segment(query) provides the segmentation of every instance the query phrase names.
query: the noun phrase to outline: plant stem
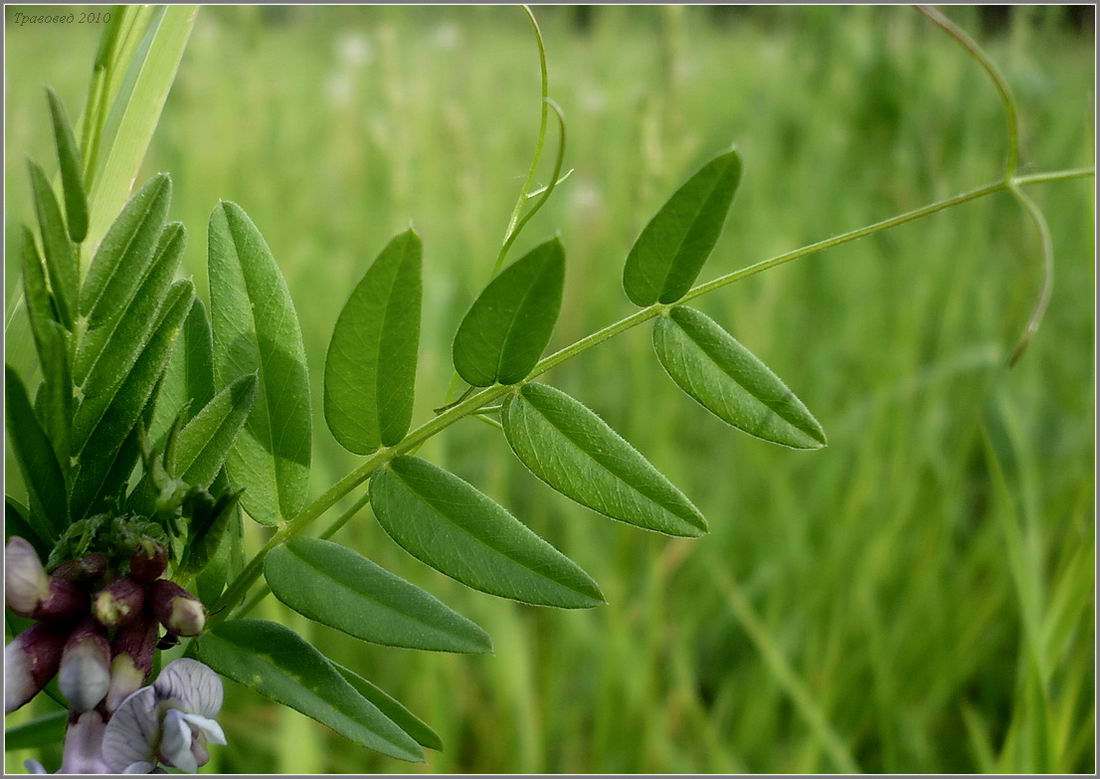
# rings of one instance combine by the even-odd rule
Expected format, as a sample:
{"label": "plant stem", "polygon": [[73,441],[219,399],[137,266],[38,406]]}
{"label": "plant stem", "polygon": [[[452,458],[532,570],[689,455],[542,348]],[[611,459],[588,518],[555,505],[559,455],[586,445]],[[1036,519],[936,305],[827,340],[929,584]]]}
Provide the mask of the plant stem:
{"label": "plant stem", "polygon": [[[518,385],[506,386],[497,384],[481,389],[415,429],[396,445],[376,451],[296,516],[283,523],[227,589],[218,603],[223,606],[242,599],[261,572],[263,559],[271,549],[299,534],[343,497],[395,457],[409,452],[459,420],[482,409],[486,405],[515,390]],[[1029,183],[1042,183],[1094,176],[1094,168],[1078,168],[1043,173],[991,183],[970,191],[767,259],[693,287],[678,303],[683,303],[780,265],[910,222],[973,200]],[[664,313],[672,305],[658,303],[641,309],[540,360],[524,383],[542,375],[558,365],[612,338]],[[351,518],[343,515],[321,536],[327,539]],[[209,620],[212,625],[224,620],[230,610],[226,609]]]}

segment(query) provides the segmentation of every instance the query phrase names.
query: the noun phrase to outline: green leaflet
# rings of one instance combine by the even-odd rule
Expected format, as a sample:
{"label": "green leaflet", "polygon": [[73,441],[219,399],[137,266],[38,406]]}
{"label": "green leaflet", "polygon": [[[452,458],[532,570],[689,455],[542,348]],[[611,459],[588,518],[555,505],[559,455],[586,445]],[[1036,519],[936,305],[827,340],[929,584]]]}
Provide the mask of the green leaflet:
{"label": "green leaflet", "polygon": [[189,484],[208,488],[215,478],[254,405],[258,392],[258,379],[256,374],[248,374],[235,380],[220,392],[179,431],[170,468],[171,472],[178,475]]}
{"label": "green leaflet", "polygon": [[697,508],[635,449],[592,411],[563,392],[543,384],[527,384],[504,401],[501,419],[508,442],[517,456],[533,474],[564,495],[601,514],[642,528],[676,536],[697,537],[707,533],[707,523]]}
{"label": "green leaflet", "polygon": [[371,484],[371,505],[381,525],[396,542],[421,561],[476,590],[529,603],[567,608],[589,608],[605,602],[598,586],[582,569],[532,532],[506,510],[461,479],[422,459],[400,455],[373,477]]}
{"label": "green leaflet", "polygon": [[326,358],[324,380],[324,414],[332,434],[343,447],[355,453],[364,454],[399,442],[408,430],[412,417],[421,303],[421,240],[411,228],[392,239],[375,260],[352,293],[337,319]]}
{"label": "green leaflet", "polygon": [[373,704],[383,713],[423,747],[439,751],[443,750],[443,743],[439,736],[425,723],[409,711],[405,706],[369,681],[360,676],[353,671],[337,663],[330,661],[356,691]]}
{"label": "green leaflet", "polygon": [[164,376],[163,385],[149,432],[150,441],[158,442],[171,426],[178,415],[186,408],[185,421],[189,420],[214,397],[213,356],[212,336],[205,308],[200,298],[196,297],[175,345]]}
{"label": "green leaflet", "polygon": [[209,224],[209,276],[216,383],[221,387],[245,373],[259,373],[259,394],[253,411],[225,465],[232,483],[245,489],[242,507],[257,521],[268,525],[297,514],[306,504],[311,448],[310,387],[301,330],[289,291],[270,251],[258,229],[239,206],[224,201],[214,208]]}
{"label": "green leaflet", "polygon": [[89,329],[98,328],[111,321],[125,310],[145,276],[147,267],[158,245],[161,228],[167,215],[171,197],[171,180],[169,174],[158,174],[150,179],[126,204],[105,235],[94,256],[80,292],[80,312],[87,320]]}
{"label": "green leaflet", "polygon": [[43,382],[39,388],[36,400],[36,409],[39,413],[40,421],[50,440],[63,473],[68,472],[70,449],[70,427],[72,419],[73,389],[69,360],[69,333],[56,321],[47,321],[45,346],[48,355],[43,364]]}
{"label": "green leaflet", "polygon": [[43,369],[50,357],[48,342],[51,338],[49,324],[57,320],[47,283],[45,271],[35,243],[33,234],[28,227],[22,226],[22,266],[23,288],[27,312],[39,362]]}
{"label": "green leaflet", "polygon": [[72,329],[75,316],[78,278],[77,258],[65,227],[60,208],[53,190],[40,166],[32,161],[28,161],[36,213],[40,229],[48,276],[58,316],[67,329]]}
{"label": "green leaflet", "polygon": [[353,551],[333,542],[319,539],[298,538],[272,550],[264,560],[264,574],[275,596],[289,607],[315,621],[334,627],[362,640],[380,644],[426,650],[475,653],[492,652],[491,639],[479,626],[449,608],[430,594],[384,569]]}
{"label": "green leaflet", "polygon": [[62,103],[54,91],[47,87],[47,93],[59,162],[64,198],[67,225],[70,238],[76,243],[80,243],[86,235],[88,226],[88,207],[86,195],[83,187],[81,159],[73,132]]}
{"label": "green leaflet", "polygon": [[78,518],[90,507],[96,497],[113,486],[107,482],[115,471],[115,461],[138,421],[143,415],[163,374],[172,346],[193,299],[193,286],[190,281],[180,281],[173,285],[166,298],[155,330],[123,382],[114,394],[112,401],[88,435],[82,448],[74,450],[78,458],[77,473],[72,494],[73,515]]}
{"label": "green leaflet", "polygon": [[4,520],[5,542],[13,536],[19,536],[31,543],[43,560],[48,558],[52,545],[46,541],[41,533],[36,529],[29,509],[10,496],[5,496],[5,509]]}
{"label": "green leaflet", "polygon": [[29,496],[32,519],[42,519],[34,522],[34,529],[46,540],[54,543],[69,523],[69,512],[66,503],[65,481],[51,445],[32,407],[23,382],[10,366],[6,366],[6,416],[8,437],[21,470]]}
{"label": "green leaflet", "polygon": [[213,501],[206,495],[196,501],[188,531],[188,540],[180,560],[180,570],[187,573],[197,573],[203,570],[215,556],[225,536],[226,529],[235,513],[240,496],[239,492],[223,492]]}
{"label": "green leaflet", "polygon": [[623,284],[629,300],[640,306],[648,306],[657,302],[670,303],[677,301],[688,292],[718,239],[740,179],[742,166],[740,156],[732,149],[710,161],[677,190],[645,227],[629,253],[624,269]]}
{"label": "green leaflet", "polygon": [[27,749],[61,743],[64,738],[69,712],[63,710],[50,713],[18,726],[6,729],[5,734],[5,751]]}
{"label": "green leaflet", "polygon": [[527,377],[547,346],[560,310],[564,280],[564,249],[556,237],[541,244],[501,272],[477,298],[462,321],[454,339],[453,358],[457,373],[472,386],[487,386],[495,383],[514,384]]}
{"label": "green leaflet", "polygon": [[710,318],[695,309],[679,306],[673,308],[668,316],[659,318],[653,332],[653,342],[660,364],[681,389],[722,420],[756,437],[795,449],[817,449],[826,445],[826,436],[820,424],[796,396],[768,367]]}
{"label": "green leaflet", "polygon": [[417,743],[373,704],[357,692],[321,653],[289,629],[271,622],[258,620],[240,620],[222,623],[196,639],[193,644],[197,658],[219,673],[244,685],[277,702],[290,707],[326,725],[352,741],[390,756],[407,761],[421,761],[424,755]]}
{"label": "green leaflet", "polygon": [[77,409],[73,422],[73,449],[78,451],[112,402],[117,390],[132,368],[152,334],[162,312],[161,307],[176,271],[186,240],[186,232],[180,223],[172,223],[164,227],[149,269],[133,297],[119,316],[113,317],[104,324],[85,333],[78,347],[73,378],[82,391],[83,400]]}

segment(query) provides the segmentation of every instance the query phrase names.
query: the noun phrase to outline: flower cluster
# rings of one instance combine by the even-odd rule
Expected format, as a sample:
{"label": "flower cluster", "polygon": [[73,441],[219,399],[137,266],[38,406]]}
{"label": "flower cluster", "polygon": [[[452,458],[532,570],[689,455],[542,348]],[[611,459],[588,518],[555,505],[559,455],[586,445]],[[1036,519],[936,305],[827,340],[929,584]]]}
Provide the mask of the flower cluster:
{"label": "flower cluster", "polygon": [[[207,613],[199,600],[179,585],[161,577],[166,569],[167,551],[159,541],[144,537],[133,553],[124,576],[113,570],[103,555],[95,552],[57,566],[48,574],[33,546],[21,537],[12,537],[5,550],[6,603],[16,615],[36,620],[5,648],[5,712],[11,712],[28,702],[54,677],[71,710],[62,771],[79,773],[152,769],[158,761],[192,772],[206,761],[206,742],[225,743],[219,727],[209,719],[221,706],[221,685],[214,673],[194,660],[175,661],[164,669],[155,685],[143,688],[151,673],[158,642],[201,634]],[[139,719],[143,724],[136,736],[130,731]],[[119,751],[135,758],[122,764]],[[111,739],[111,732],[129,734],[123,739]]]}

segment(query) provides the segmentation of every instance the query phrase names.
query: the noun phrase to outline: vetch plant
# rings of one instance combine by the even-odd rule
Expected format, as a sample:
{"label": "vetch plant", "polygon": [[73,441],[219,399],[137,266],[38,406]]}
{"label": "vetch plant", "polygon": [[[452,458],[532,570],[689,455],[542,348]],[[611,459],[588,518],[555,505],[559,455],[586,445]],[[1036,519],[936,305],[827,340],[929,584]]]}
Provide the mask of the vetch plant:
{"label": "vetch plant", "polygon": [[[1092,175],[1091,168],[1018,176],[1015,105],[1003,79],[974,42],[934,11],[924,9],[986,67],[1006,100],[1010,147],[1003,180],[760,262],[701,284],[695,284],[720,235],[744,171],[739,152],[725,149],[687,178],[640,232],[624,263],[623,287],[634,313],[545,357],[561,307],[568,249],[553,236],[506,265],[518,235],[564,179],[565,120],[549,97],[543,40],[529,11],[542,65],[542,120],[534,157],[489,280],[453,335],[453,390],[434,416],[413,427],[425,249],[412,227],[391,239],[364,272],[340,311],[327,350],[321,406],[330,435],[363,462],[315,499],[308,492],[313,432],[309,376],[298,316],[271,247],[241,205],[219,201],[207,222],[208,305],[188,280],[175,281],[188,230],[170,219],[172,182],[166,173],[146,181],[99,234],[96,219],[117,184],[95,187],[106,106],[93,101],[78,134],[55,95],[48,98],[60,171],[61,198],[40,166],[29,164],[38,230],[22,229],[23,296],[42,379],[35,392],[14,368],[7,368],[7,430],[27,487],[27,505],[7,497],[6,597],[14,639],[5,652],[6,711],[17,709],[44,689],[68,709],[63,771],[149,772],[163,765],[194,772],[209,759],[208,745],[227,741],[215,718],[223,703],[219,674],[307,715],[362,746],[411,762],[443,744],[427,724],[359,674],[330,660],[288,627],[247,615],[269,593],[301,615],[373,644],[442,652],[489,653],[492,638],[471,619],[332,538],[368,501],[382,529],[413,557],[471,588],[524,603],[568,609],[599,607],[605,598],[594,578],[476,486],[416,455],[422,444],[467,416],[487,421],[533,476],[587,509],[646,531],[696,539],[709,531],[704,514],[640,452],[579,400],[539,380],[548,370],[651,319],[655,357],[676,385],[720,420],[753,436],[798,451],[826,446],[825,428],[765,362],[689,301],[771,268],[996,192],[1009,191],[1021,202],[1040,233],[1048,278],[1013,361],[1036,330],[1049,296],[1050,238],[1042,215],[1021,186]],[[108,29],[96,64],[95,93],[110,92],[125,58],[182,50],[179,34],[143,52],[127,48],[132,17]],[[549,184],[533,188],[552,114],[558,119],[558,145]],[[245,561],[240,526],[246,519],[272,529],[262,549]],[[317,519],[358,488],[359,500],[315,537],[305,534]],[[160,669],[160,653],[181,644],[185,655]],[[52,734],[62,721],[50,714],[33,726]]]}

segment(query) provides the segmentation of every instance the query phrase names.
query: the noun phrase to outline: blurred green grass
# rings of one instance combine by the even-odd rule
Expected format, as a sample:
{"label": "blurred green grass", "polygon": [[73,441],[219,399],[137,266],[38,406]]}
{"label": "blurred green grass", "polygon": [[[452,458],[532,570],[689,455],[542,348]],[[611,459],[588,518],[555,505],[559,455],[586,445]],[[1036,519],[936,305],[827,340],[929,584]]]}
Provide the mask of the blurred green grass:
{"label": "blurred green grass", "polygon": [[[1018,205],[1002,194],[785,266],[699,301],[783,377],[825,425],[831,446],[815,454],[781,450],[720,425],[663,376],[642,327],[554,371],[549,379],[598,411],[686,491],[710,519],[712,535],[696,542],[664,539],[603,520],[551,492],[523,471],[492,428],[465,420],[421,451],[486,490],[600,581],[610,605],[584,614],[523,607],[470,591],[420,565],[391,543],[365,512],[339,538],[480,622],[495,639],[496,656],[474,658],[374,648],[296,617],[269,599],[259,613],[286,622],[405,702],[438,730],[448,748],[412,770],[485,772],[964,771],[1092,771],[1093,761],[1093,206],[1091,179],[1032,187],[1051,221],[1058,269],[1054,298],[1043,328],[1017,369],[1002,367],[1038,287],[1038,244]],[[425,305],[417,400],[420,420],[442,402],[451,369],[448,346],[458,320],[487,277],[530,154],[538,119],[537,60],[523,14],[508,7],[203,8],[144,169],[172,171],[176,189],[172,212],[191,232],[185,267],[205,292],[205,220],[219,197],[239,201],[267,235],[299,308],[314,380],[316,492],[355,464],[331,439],[319,410],[321,370],[330,329],[350,287],[389,237],[413,220],[425,241]],[[733,141],[746,159],[742,188],[704,278],[997,178],[1003,155],[1001,106],[979,67],[910,8],[607,8],[537,10],[550,54],[551,92],[569,118],[568,180],[528,228],[512,257],[560,228],[569,259],[565,304],[552,349],[630,312],[619,282],[623,258],[644,222],[693,167]],[[1067,8],[1017,8],[1003,27],[983,28],[974,8],[952,8],[952,17],[982,40],[1017,92],[1023,119],[1023,172],[1093,164],[1093,36],[1067,25]],[[52,162],[42,84],[54,85],[75,115],[82,103],[98,28],[11,26],[7,38],[7,242],[29,213],[22,155]],[[403,771],[411,767],[355,748],[312,722],[231,684],[223,722],[230,740],[205,770],[230,772]]]}

